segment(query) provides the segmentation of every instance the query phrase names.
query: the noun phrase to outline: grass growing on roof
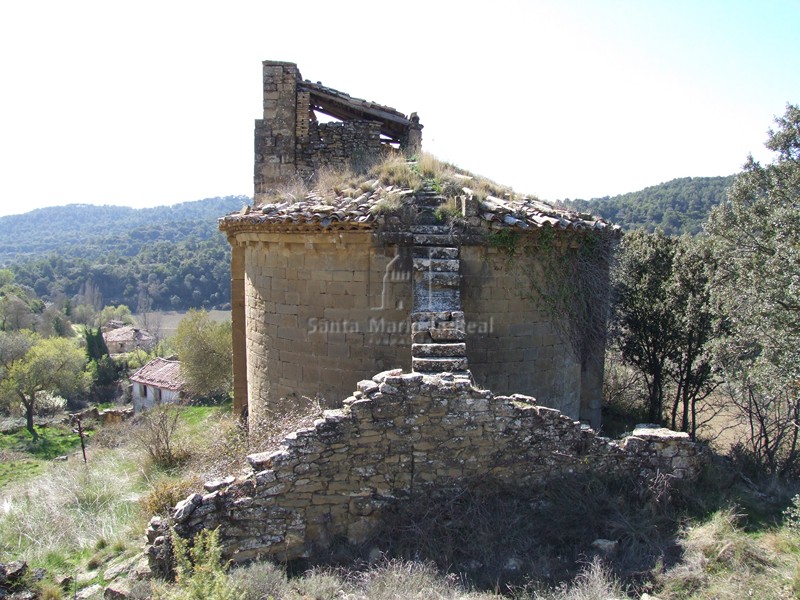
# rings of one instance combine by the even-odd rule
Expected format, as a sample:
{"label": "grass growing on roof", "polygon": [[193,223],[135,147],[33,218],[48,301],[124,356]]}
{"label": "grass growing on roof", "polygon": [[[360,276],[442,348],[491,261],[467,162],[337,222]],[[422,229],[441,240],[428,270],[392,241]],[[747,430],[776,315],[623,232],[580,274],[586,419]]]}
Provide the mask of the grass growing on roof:
{"label": "grass growing on roof", "polygon": [[[355,198],[365,194],[370,194],[380,186],[385,187],[391,186],[399,189],[417,191],[428,188],[448,199],[453,199],[466,193],[465,188],[480,201],[490,195],[506,199],[518,198],[511,188],[499,185],[484,177],[475,175],[452,164],[440,160],[431,154],[423,153],[410,158],[398,152],[388,152],[380,160],[367,162],[360,168],[334,169],[330,167],[320,168],[309,181],[297,177],[281,188],[270,202],[295,202],[307,199],[310,193],[317,195],[323,203],[333,203],[336,198]],[[373,214],[390,214],[397,211],[399,200],[387,200],[381,197],[379,206],[373,210]]]}

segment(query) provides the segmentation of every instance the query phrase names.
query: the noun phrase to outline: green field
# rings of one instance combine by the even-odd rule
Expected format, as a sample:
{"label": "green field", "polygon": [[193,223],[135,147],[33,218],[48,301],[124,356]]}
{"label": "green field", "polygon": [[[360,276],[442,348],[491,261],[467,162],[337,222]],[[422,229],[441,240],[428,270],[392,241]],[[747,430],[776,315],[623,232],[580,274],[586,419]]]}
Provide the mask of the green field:
{"label": "green field", "polygon": [[[162,338],[168,338],[174,335],[181,320],[187,313],[187,311],[153,311],[146,315],[138,314],[134,314],[134,319],[138,326],[146,328],[150,330],[154,333],[158,333]],[[229,321],[231,318],[231,312],[222,310],[209,310],[208,313],[212,320],[219,322]]]}
{"label": "green field", "polygon": [[69,426],[55,425],[48,426],[35,426],[39,437],[35,442],[26,429],[22,429],[13,433],[0,433],[0,489],[12,483],[19,483],[43,472],[50,461],[57,457],[67,455],[80,449],[80,439]]}

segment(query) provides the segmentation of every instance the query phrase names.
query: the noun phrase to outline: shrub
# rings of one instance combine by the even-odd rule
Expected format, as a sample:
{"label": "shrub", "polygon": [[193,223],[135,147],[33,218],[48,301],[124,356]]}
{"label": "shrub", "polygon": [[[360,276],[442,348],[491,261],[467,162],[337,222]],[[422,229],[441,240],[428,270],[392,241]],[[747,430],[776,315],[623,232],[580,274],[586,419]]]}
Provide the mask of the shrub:
{"label": "shrub", "polygon": [[141,449],[145,451],[152,463],[156,466],[162,468],[170,468],[176,466],[188,458],[188,451],[178,443],[175,435],[179,424],[179,410],[176,406],[169,404],[155,406],[141,414],[137,419],[137,427],[133,430],[133,434]]}
{"label": "shrub", "polygon": [[800,533],[800,493],[792,498],[790,506],[783,511],[784,519],[784,525],[792,531],[796,533]]}
{"label": "shrub", "polygon": [[251,424],[248,442],[249,452],[263,452],[278,449],[284,438],[289,434],[303,428],[313,426],[314,421],[322,416],[323,411],[324,399],[320,397],[312,398],[301,396],[294,408],[284,413],[278,418],[266,418],[255,425]]}
{"label": "shrub", "polygon": [[46,391],[36,393],[35,412],[36,415],[42,417],[50,417],[59,415],[64,413],[65,408],[67,404],[67,400],[60,396]]}
{"label": "shrub", "polygon": [[198,478],[192,477],[178,479],[164,478],[155,482],[149,493],[140,499],[140,505],[143,515],[148,519],[154,515],[167,516],[178,502],[184,500],[187,496],[198,488],[202,482]]}
{"label": "shrub", "polygon": [[221,550],[216,530],[202,530],[191,540],[191,544],[173,532],[172,537],[175,552],[176,566],[176,584],[165,597],[176,600],[235,600],[241,597],[238,591],[231,585],[222,563]]}

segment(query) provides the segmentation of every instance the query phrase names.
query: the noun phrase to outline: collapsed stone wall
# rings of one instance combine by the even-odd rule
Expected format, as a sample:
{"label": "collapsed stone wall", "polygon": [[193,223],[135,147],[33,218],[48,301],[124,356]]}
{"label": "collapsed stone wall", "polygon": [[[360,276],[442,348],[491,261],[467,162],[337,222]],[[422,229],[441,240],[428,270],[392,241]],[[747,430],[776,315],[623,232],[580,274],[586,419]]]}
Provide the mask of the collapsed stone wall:
{"label": "collapsed stone wall", "polygon": [[562,476],[593,472],[608,475],[637,474],[644,479],[659,472],[681,479],[697,478],[705,457],[701,447],[689,440],[688,435],[657,428],[640,428],[619,443],[604,438],[554,409],[541,407],[529,395],[495,396],[489,391],[476,388],[467,375],[403,373],[398,369],[358,382],[358,390],[337,410],[329,410],[310,427],[288,435],[280,450],[248,456],[252,471],[247,477],[206,483],[206,494],[195,493],[177,505],[170,521],[154,518],[149,529],[147,553],[155,570],[163,571],[168,557],[168,525],[173,522],[175,533],[187,537],[203,529],[217,528],[225,557],[239,562],[261,557],[288,560],[313,556],[337,539],[357,543],[365,542],[381,521],[383,511],[399,503],[426,497],[433,490],[455,489],[477,479],[520,488],[531,487]]}

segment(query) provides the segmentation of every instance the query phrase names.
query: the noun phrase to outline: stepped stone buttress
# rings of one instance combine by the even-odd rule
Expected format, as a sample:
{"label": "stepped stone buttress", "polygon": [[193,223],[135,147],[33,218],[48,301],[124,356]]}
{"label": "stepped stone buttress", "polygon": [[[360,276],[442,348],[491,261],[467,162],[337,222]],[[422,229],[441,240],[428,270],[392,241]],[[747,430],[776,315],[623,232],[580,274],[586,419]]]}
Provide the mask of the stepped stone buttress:
{"label": "stepped stone buttress", "polygon": [[461,305],[461,269],[457,236],[449,225],[424,223],[434,221],[431,213],[447,199],[431,190],[427,189],[415,194],[414,203],[419,215],[417,221],[423,223],[410,226],[413,241],[412,254],[413,268],[411,325],[412,329],[411,366],[413,371],[425,373],[449,372],[466,373],[468,369],[466,346],[466,324]]}

